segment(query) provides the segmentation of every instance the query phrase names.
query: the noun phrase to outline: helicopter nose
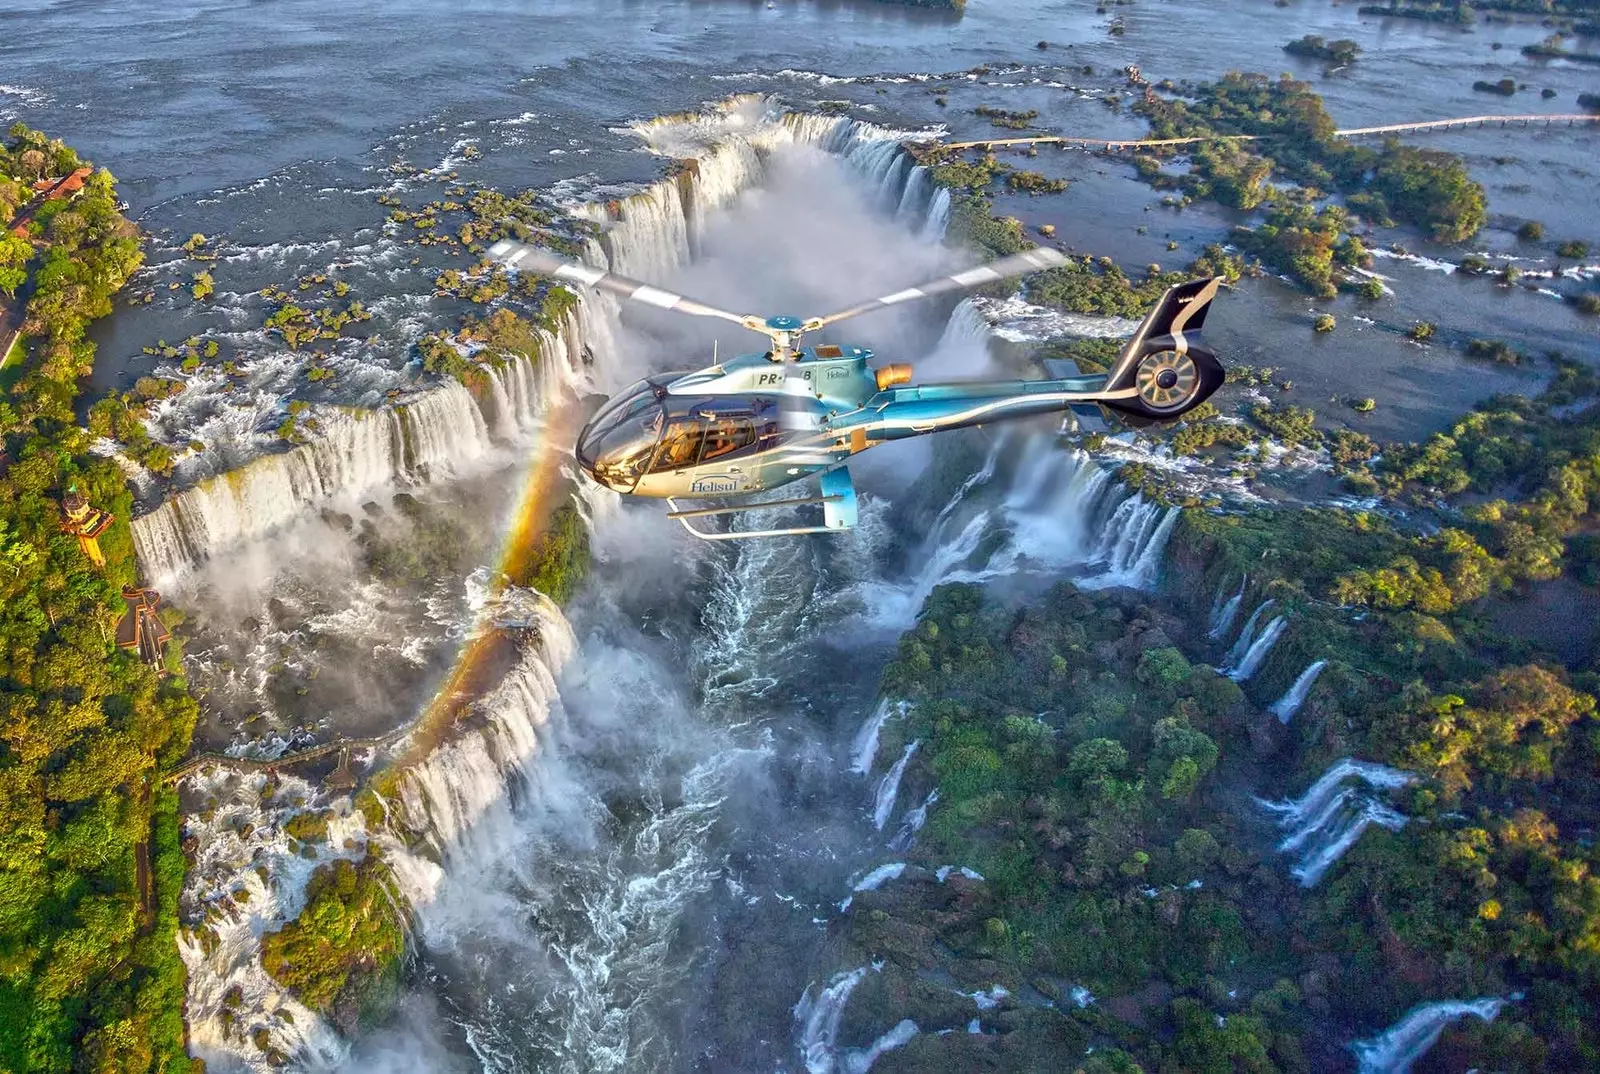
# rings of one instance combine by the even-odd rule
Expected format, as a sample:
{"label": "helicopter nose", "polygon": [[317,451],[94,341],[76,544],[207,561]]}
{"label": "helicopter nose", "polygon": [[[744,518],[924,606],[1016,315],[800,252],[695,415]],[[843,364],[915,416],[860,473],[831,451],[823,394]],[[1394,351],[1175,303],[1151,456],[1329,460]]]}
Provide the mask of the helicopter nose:
{"label": "helicopter nose", "polygon": [[611,487],[611,483],[602,477],[598,466],[600,453],[599,448],[600,437],[596,428],[596,422],[591,421],[584,428],[579,435],[575,448],[575,457],[578,464],[588,476],[606,487]]}

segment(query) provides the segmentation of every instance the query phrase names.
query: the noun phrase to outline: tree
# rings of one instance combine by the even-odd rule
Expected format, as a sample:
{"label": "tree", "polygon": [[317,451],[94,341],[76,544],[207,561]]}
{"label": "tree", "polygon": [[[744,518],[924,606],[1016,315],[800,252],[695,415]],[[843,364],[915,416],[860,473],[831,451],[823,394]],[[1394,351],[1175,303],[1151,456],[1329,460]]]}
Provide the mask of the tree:
{"label": "tree", "polygon": [[44,153],[36,149],[30,149],[21,154],[19,161],[23,178],[29,180],[35,180],[43,176],[46,160]]}
{"label": "tree", "polygon": [[27,280],[27,264],[31,260],[33,252],[32,246],[21,238],[11,235],[0,236],[0,291],[4,291],[8,296],[14,296],[17,289]]}

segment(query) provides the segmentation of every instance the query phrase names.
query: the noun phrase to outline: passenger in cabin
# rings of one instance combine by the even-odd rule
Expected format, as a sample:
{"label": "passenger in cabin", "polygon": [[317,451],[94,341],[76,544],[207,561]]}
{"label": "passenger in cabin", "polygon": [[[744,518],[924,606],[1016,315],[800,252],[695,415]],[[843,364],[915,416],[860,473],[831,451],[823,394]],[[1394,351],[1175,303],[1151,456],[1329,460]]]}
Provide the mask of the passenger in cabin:
{"label": "passenger in cabin", "polygon": [[679,469],[694,465],[703,433],[701,429],[691,422],[672,426],[668,431],[656,470]]}
{"label": "passenger in cabin", "polygon": [[740,436],[741,427],[738,423],[725,421],[713,424],[707,432],[702,459],[710,460],[729,453],[742,446]]}

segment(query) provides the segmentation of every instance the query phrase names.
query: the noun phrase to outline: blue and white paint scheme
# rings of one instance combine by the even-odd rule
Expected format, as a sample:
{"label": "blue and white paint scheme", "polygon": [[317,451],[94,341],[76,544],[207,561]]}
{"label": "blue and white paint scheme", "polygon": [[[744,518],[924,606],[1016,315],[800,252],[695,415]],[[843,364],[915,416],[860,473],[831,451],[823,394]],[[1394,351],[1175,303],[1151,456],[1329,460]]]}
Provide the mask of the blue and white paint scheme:
{"label": "blue and white paint scheme", "polygon": [[[1222,281],[1218,278],[1192,280],[1168,289],[1107,373],[1052,376],[1048,379],[912,384],[909,364],[875,364],[872,350],[840,343],[802,347],[802,337],[846,318],[924,297],[955,292],[1064,264],[1065,254],[1039,247],[821,317],[740,315],[596,268],[566,262],[509,239],[491,246],[490,255],[518,271],[534,272],[688,315],[721,318],[768,336],[772,348],[695,371],[657,375],[638,382],[604,403],[579,436],[576,454],[581,467],[596,481],[623,494],[667,499],[670,514],[698,538],[717,540],[846,530],[856,522],[856,499],[846,463],[853,455],[886,441],[1051,412],[1100,407],[1133,424],[1173,420],[1205,401],[1225,380],[1224,369],[1200,337],[1206,312]],[[773,530],[713,532],[695,527],[694,520],[767,506],[820,504],[822,524]],[[753,502],[749,497],[818,475],[819,493],[788,500]],[[677,499],[725,500],[714,507],[681,508]]]}

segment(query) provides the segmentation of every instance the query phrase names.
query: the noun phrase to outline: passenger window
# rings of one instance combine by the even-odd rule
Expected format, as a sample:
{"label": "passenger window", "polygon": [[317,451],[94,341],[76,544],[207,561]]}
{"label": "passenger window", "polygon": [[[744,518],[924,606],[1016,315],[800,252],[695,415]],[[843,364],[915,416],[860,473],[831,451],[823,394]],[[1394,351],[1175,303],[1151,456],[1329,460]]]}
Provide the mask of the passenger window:
{"label": "passenger window", "polygon": [[652,470],[656,472],[681,469],[695,464],[704,435],[704,428],[692,422],[680,422],[670,425],[663,440],[662,449]]}
{"label": "passenger window", "polygon": [[718,421],[710,424],[706,433],[702,462],[709,461],[735,452],[754,442],[754,427],[749,421]]}

